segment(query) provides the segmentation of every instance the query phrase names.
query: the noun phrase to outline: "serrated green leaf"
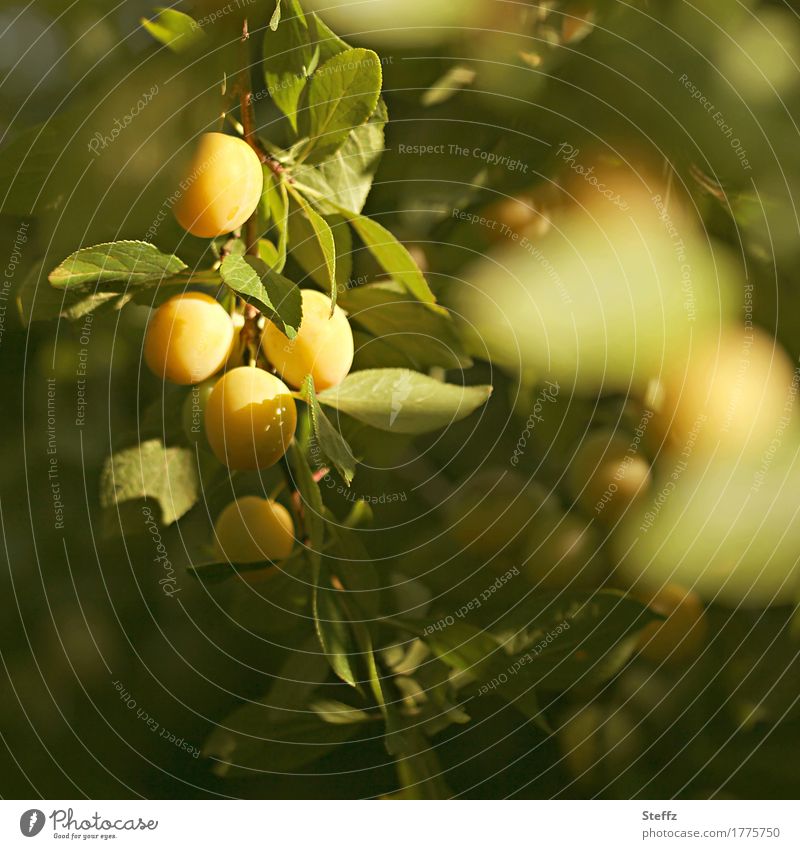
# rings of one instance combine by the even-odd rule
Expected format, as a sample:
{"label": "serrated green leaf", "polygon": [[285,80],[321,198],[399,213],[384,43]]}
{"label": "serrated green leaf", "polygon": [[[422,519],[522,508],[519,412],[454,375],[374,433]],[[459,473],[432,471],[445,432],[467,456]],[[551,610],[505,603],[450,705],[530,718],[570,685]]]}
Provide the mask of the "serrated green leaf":
{"label": "serrated green leaf", "polygon": [[291,340],[295,337],[302,318],[302,302],[299,288],[291,281],[272,269],[259,257],[251,257],[229,256],[224,259],[220,267],[220,273],[223,281],[249,303],[257,307]]}
{"label": "serrated green leaf", "polygon": [[156,7],[156,17],[152,20],[143,17],[140,21],[143,27],[158,41],[174,52],[181,53],[201,43],[206,38],[201,26],[189,15],[174,9],[162,7]]}
{"label": "serrated green leaf", "polygon": [[318,394],[319,401],[378,429],[399,433],[423,433],[439,429],[464,418],[488,400],[492,390],[490,386],[463,387],[439,382],[426,375],[404,369],[375,369],[351,373],[341,384]]}
{"label": "serrated green leaf", "polygon": [[193,448],[165,446],[160,439],[151,439],[131,447],[113,452],[107,459],[102,470],[100,484],[100,505],[107,508],[132,500],[152,498],[160,504],[164,524],[169,525],[186,513],[198,501],[200,494],[200,483],[195,452]]}
{"label": "serrated green leaf", "polygon": [[317,399],[312,376],[308,374],[302,386],[302,394],[309,407],[315,437],[319,448],[323,455],[332,463],[348,486],[351,484],[357,464],[349,445],[344,438],[328,419],[321,407]]}
{"label": "serrated green leaf", "polygon": [[360,212],[365,204],[384,149],[384,127],[388,119],[385,104],[380,99],[378,105],[368,122],[355,129],[348,137],[343,146],[332,156],[318,165],[304,164],[297,166],[293,172],[298,183],[309,187],[315,192],[317,205],[324,214],[336,213],[342,208]]}
{"label": "serrated green leaf", "polygon": [[331,315],[336,304],[337,292],[336,261],[337,247],[331,227],[325,219],[308,203],[301,196],[297,195],[300,208],[291,215],[289,221],[290,242],[293,246],[292,251],[299,257],[304,256],[307,260],[311,257],[319,258],[320,262],[313,268],[313,273],[322,276],[322,284],[331,294]]}
{"label": "serrated green leaf", "polygon": [[361,48],[347,50],[333,57],[318,68],[308,84],[308,103],[302,124],[304,133],[309,137],[300,158],[312,162],[320,162],[328,158],[341,148],[353,130],[366,123],[377,107],[382,81],[382,71],[379,57],[372,51]]}
{"label": "serrated green leaf", "polygon": [[282,11],[280,25],[275,28],[266,28],[263,44],[264,69],[267,91],[277,106],[288,118],[293,129],[297,131],[297,113],[299,100],[307,84],[307,78],[320,61],[324,62],[348,47],[339,39],[313,14],[305,14],[296,0],[292,0],[290,10]]}
{"label": "serrated green leaf", "polygon": [[370,284],[344,290],[340,296],[340,303],[348,312],[351,322],[364,328],[382,343],[395,347],[405,356],[412,367],[420,371],[436,366],[448,369],[461,369],[469,367],[472,363],[458,334],[455,323],[449,314],[429,309],[426,305],[410,296],[406,290],[394,281]]}
{"label": "serrated green leaf", "polygon": [[118,241],[81,249],[72,254],[51,272],[48,278],[53,287],[61,288],[94,285],[116,282],[124,282],[129,286],[152,285],[180,272],[188,266],[175,255],[164,254],[149,242],[133,241]]}

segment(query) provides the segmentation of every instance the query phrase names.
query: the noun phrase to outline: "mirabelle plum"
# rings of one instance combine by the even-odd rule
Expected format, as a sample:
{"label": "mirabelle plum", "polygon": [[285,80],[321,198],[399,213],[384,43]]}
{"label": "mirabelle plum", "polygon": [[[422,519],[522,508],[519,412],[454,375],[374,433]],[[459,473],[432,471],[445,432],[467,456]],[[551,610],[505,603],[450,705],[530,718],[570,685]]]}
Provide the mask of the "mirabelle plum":
{"label": "mirabelle plum", "polygon": [[226,506],[215,522],[215,549],[220,557],[234,563],[252,563],[268,560],[274,562],[282,561],[290,555],[294,544],[294,525],[290,514],[284,506],[275,501],[254,496],[245,496],[235,500]]}
{"label": "mirabelle plum", "polygon": [[664,380],[663,423],[668,429],[672,445],[687,455],[697,450],[707,454],[717,451],[726,455],[760,454],[779,430],[785,429],[782,419],[791,405],[793,369],[789,358],[771,337],[761,331],[742,328],[727,328],[716,338],[706,341],[691,355],[685,368],[674,369]]}
{"label": "mirabelle plum", "polygon": [[216,458],[233,470],[252,470],[271,466],[284,455],[293,437],[296,425],[296,406],[288,388],[281,380],[265,371],[254,367],[240,367],[228,372],[217,382],[207,402],[205,413],[206,435]]}
{"label": "mirabelle plum", "polygon": [[331,302],[328,296],[316,290],[302,290],[302,301],[303,317],[297,336],[291,341],[271,322],[266,323],[262,339],[267,356],[278,372],[289,385],[299,388],[306,376],[312,374],[317,391],[337,385],[346,377],[352,364],[354,353],[353,335],[345,313],[337,305],[331,317]]}
{"label": "mirabelle plum", "polygon": [[650,464],[642,455],[632,448],[632,439],[610,431],[604,430],[593,433],[581,443],[569,468],[568,475],[570,491],[589,515],[613,521],[648,490],[651,480]]}
{"label": "mirabelle plum", "polygon": [[609,569],[600,552],[599,542],[590,525],[572,513],[564,514],[560,512],[543,515],[539,521],[531,524],[526,543],[526,558],[522,564],[521,571],[526,579],[539,589],[558,590],[596,590],[607,581]]}
{"label": "mirabelle plum", "polygon": [[188,292],[170,298],[155,311],[147,328],[144,345],[144,358],[149,368],[159,377],[181,385],[187,385],[202,382],[222,368],[228,358],[234,339],[234,327],[229,315],[219,303],[208,295],[196,292]]}
{"label": "mirabelle plum", "polygon": [[[552,513],[555,505],[544,487],[533,481],[526,481],[520,474],[502,469],[483,469],[466,482],[447,504],[446,509],[452,532],[458,543],[468,549],[471,554],[489,559],[499,554],[511,555],[519,549],[525,538],[529,523],[539,521],[539,516]],[[499,569],[505,568],[505,560],[494,564]]]}
{"label": "mirabelle plum", "polygon": [[259,157],[247,143],[240,138],[216,132],[209,132],[201,136],[180,185],[181,194],[174,206],[174,214],[179,224],[193,235],[204,238],[215,238],[237,229],[243,225],[256,209],[261,197],[263,185],[263,172]]}
{"label": "mirabelle plum", "polygon": [[652,662],[684,663],[697,655],[706,642],[708,630],[708,624],[704,614],[704,607],[699,597],[694,593],[674,584],[668,584],[648,600],[649,606],[656,612],[667,617],[663,622],[650,622],[640,633],[638,641],[641,655]]}

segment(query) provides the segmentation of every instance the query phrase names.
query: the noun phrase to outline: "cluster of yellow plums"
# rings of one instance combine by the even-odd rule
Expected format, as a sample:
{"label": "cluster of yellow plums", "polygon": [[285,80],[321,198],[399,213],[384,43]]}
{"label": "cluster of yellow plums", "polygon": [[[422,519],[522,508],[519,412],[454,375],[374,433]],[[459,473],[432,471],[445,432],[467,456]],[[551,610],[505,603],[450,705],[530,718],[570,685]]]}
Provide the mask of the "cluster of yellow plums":
{"label": "cluster of yellow plums", "polygon": [[[258,470],[272,466],[285,454],[296,430],[297,412],[291,389],[298,389],[308,374],[319,391],[339,384],[350,371],[354,353],[353,335],[345,312],[320,291],[302,290],[302,322],[294,339],[290,339],[269,319],[262,326],[261,349],[275,373],[255,365],[242,365],[240,331],[244,321],[240,313],[229,314],[218,301],[206,293],[191,291],[173,296],[157,308],[148,324],[144,344],[144,360],[156,377],[180,385],[197,387],[190,398],[203,418],[205,435],[214,456],[231,470]],[[192,234],[210,239],[238,230],[254,212],[260,200],[263,182],[261,162],[251,147],[239,138],[219,133],[206,133],[200,139],[181,186],[183,191],[174,209],[179,223]],[[289,512],[280,503],[251,495],[235,500],[222,511],[215,524],[217,553],[234,563],[280,561],[290,554],[294,540],[294,526]]]}

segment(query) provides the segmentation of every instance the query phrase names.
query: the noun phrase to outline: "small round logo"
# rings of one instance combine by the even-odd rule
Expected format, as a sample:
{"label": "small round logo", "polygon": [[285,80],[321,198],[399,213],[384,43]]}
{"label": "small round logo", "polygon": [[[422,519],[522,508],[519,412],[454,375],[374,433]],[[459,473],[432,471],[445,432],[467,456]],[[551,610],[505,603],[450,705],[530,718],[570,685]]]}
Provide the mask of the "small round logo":
{"label": "small round logo", "polygon": [[20,829],[23,835],[30,837],[38,835],[43,828],[45,823],[45,815],[40,809],[31,809],[24,812],[20,818]]}

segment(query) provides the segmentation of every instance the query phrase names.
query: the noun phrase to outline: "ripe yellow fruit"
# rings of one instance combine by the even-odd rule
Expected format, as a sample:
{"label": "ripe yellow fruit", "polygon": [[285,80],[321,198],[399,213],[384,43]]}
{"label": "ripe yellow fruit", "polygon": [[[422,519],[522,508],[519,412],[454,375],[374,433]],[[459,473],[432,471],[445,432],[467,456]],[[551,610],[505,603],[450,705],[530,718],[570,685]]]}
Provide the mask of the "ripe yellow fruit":
{"label": "ripe yellow fruit", "polygon": [[233,470],[252,470],[271,466],[284,455],[294,435],[296,424],[296,406],[288,388],[281,380],[265,371],[254,367],[240,367],[227,372],[216,384],[207,402],[205,413],[206,435],[216,458]]}
{"label": "ripe yellow fruit", "polygon": [[660,589],[648,602],[650,607],[656,612],[667,617],[663,622],[650,622],[640,633],[638,641],[641,655],[652,662],[683,663],[695,657],[706,643],[708,628],[708,623],[704,613],[704,607],[697,594],[674,584],[669,584]]}
{"label": "ripe yellow fruit", "polygon": [[263,173],[260,159],[250,146],[240,138],[216,132],[209,132],[201,136],[180,185],[181,194],[174,206],[174,214],[179,224],[193,235],[204,238],[215,238],[237,229],[243,225],[256,209],[261,197],[263,185]]}
{"label": "ripe yellow fruit", "polygon": [[613,521],[625,512],[627,508],[646,493],[651,483],[650,464],[633,445],[633,440],[617,433],[605,430],[595,432],[585,439],[577,450],[568,472],[569,487],[573,495],[590,516]]}
{"label": "ripe yellow fruit", "polygon": [[294,543],[294,526],[290,513],[280,503],[255,496],[246,496],[237,499],[226,506],[215,522],[215,549],[220,557],[233,563],[251,563],[265,561],[279,562],[287,558],[291,553]]}
{"label": "ripe yellow fruit", "polygon": [[668,431],[673,448],[688,455],[697,450],[707,454],[715,452],[736,456],[760,453],[778,432],[786,429],[783,419],[791,408],[793,370],[791,361],[774,340],[762,331],[742,328],[725,328],[719,337],[704,342],[691,356],[685,368],[673,371],[664,379],[664,397],[661,419]]}
{"label": "ripe yellow fruit", "polygon": [[505,558],[514,555],[523,545],[531,523],[542,521],[541,517],[550,515],[556,509],[554,501],[540,484],[527,480],[516,472],[498,468],[488,468],[477,472],[468,482],[464,483],[447,503],[446,510],[450,529],[457,542],[475,556],[490,560],[498,555],[506,556],[494,564],[499,571],[507,568]]}
{"label": "ripe yellow fruit", "polygon": [[270,361],[286,382],[298,389],[307,375],[312,374],[317,391],[337,385],[346,377],[352,365],[354,350],[353,336],[346,314],[337,305],[331,317],[331,302],[328,296],[316,290],[301,290],[303,317],[297,336],[291,341],[271,322],[267,322],[262,339],[265,351]]}
{"label": "ripe yellow fruit", "polygon": [[234,338],[234,327],[229,315],[217,301],[203,293],[189,292],[172,297],[159,307],[153,315],[147,328],[144,345],[144,357],[148,366],[157,376],[177,384],[186,385],[202,382],[222,368],[230,353]]}

